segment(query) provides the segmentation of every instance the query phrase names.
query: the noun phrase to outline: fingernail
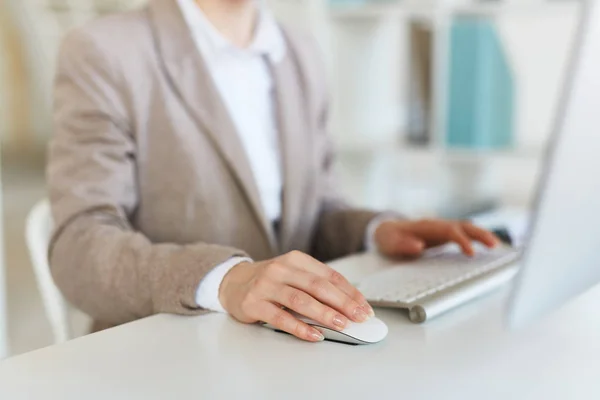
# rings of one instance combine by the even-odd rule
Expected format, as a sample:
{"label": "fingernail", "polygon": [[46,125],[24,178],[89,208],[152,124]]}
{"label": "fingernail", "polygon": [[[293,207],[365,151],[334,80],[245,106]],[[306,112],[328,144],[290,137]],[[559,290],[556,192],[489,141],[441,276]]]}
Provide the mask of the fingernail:
{"label": "fingernail", "polygon": [[333,320],[333,324],[338,327],[342,329],[346,327],[346,321],[344,317],[340,315],[336,315]]}
{"label": "fingernail", "polygon": [[358,307],[360,308],[356,308],[353,315],[355,320],[359,322],[363,322],[367,320],[369,318],[367,314],[363,309],[362,307]]}
{"label": "fingernail", "polygon": [[374,317],[375,315],[373,308],[372,308],[368,302],[365,302],[363,305],[363,307],[367,313],[370,317]]}
{"label": "fingernail", "polygon": [[315,329],[312,329],[310,336],[313,340],[318,341],[323,341],[324,339],[324,337],[322,333]]}

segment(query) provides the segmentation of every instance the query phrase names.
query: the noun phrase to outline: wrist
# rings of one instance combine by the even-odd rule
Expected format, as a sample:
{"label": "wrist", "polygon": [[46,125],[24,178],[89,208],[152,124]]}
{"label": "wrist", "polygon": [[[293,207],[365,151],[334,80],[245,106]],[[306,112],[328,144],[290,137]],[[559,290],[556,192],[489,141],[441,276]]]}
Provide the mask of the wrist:
{"label": "wrist", "polygon": [[236,292],[231,288],[239,287],[240,284],[245,281],[244,277],[252,264],[253,263],[247,262],[243,262],[238,264],[229,270],[227,274],[224,276],[219,288],[219,300],[224,309],[228,312],[231,313],[229,301],[231,294]]}

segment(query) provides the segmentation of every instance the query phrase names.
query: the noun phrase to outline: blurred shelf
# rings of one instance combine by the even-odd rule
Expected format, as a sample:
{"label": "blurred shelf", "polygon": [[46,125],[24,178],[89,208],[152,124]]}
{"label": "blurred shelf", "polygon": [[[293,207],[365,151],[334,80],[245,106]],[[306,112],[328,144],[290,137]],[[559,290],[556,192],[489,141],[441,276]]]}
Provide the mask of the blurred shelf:
{"label": "blurred shelf", "polygon": [[442,156],[451,161],[471,161],[494,160],[499,160],[516,161],[521,160],[526,161],[537,160],[541,160],[545,153],[545,148],[541,147],[513,147],[515,148],[501,149],[470,149],[448,148],[440,150]]}
{"label": "blurred shelf", "polygon": [[541,161],[544,157],[546,148],[543,146],[522,146],[506,149],[469,149],[451,148],[429,145],[415,145],[399,141],[378,141],[366,143],[351,143],[337,144],[336,149],[338,154],[343,157],[379,156],[383,155],[392,156],[398,155],[399,156],[430,157],[439,159],[440,161],[461,162],[502,161]]}
{"label": "blurred shelf", "polygon": [[373,18],[397,16],[420,18],[432,18],[439,12],[444,12],[445,14],[470,15],[489,17],[508,15],[538,15],[542,13],[561,13],[578,9],[582,4],[582,0],[558,0],[535,3],[509,3],[498,1],[478,2],[471,4],[451,5],[428,4],[423,1],[418,4],[399,1],[381,1],[364,4],[331,5],[328,12],[332,18],[341,19]]}

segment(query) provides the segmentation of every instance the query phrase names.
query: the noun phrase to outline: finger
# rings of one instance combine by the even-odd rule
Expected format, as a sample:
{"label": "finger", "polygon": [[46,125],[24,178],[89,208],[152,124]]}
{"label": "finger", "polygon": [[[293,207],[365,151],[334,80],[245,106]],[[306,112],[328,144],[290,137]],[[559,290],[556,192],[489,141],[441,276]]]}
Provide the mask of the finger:
{"label": "finger", "polygon": [[327,280],[348,296],[358,303],[364,306],[368,314],[374,315],[373,311],[363,294],[346,279],[343,275],[308,255],[300,252],[292,252],[287,255],[287,261],[293,266],[297,268],[314,274]]}
{"label": "finger", "polygon": [[281,285],[275,300],[280,304],[300,314],[316,321],[326,326],[336,330],[342,330],[348,325],[348,319],[343,315],[337,311],[323,304],[305,292],[290,286]]}
{"label": "finger", "polygon": [[478,227],[469,222],[465,222],[461,224],[463,229],[470,238],[479,242],[485,245],[490,248],[493,248],[499,245],[500,241],[493,233],[486,230]]}
{"label": "finger", "polygon": [[449,228],[449,233],[448,235],[449,239],[453,241],[459,245],[464,253],[469,256],[473,256],[475,254],[472,242],[468,235],[466,234],[461,225],[457,224],[452,224]]}
{"label": "finger", "polygon": [[[369,317],[369,312],[365,309],[365,305],[356,301],[346,293],[334,285],[325,278],[307,271],[297,269],[296,271],[288,275],[282,283],[286,284],[302,291],[311,296],[323,304],[328,306],[339,312],[348,318],[356,322],[365,322]],[[329,314],[328,317],[334,317]]]}
{"label": "finger", "polygon": [[275,327],[275,328],[288,333],[300,339],[312,342],[318,342],[324,340],[323,335],[316,329],[295,318],[288,312],[268,302],[264,302],[261,308],[260,315],[256,316],[256,319],[263,321]]}

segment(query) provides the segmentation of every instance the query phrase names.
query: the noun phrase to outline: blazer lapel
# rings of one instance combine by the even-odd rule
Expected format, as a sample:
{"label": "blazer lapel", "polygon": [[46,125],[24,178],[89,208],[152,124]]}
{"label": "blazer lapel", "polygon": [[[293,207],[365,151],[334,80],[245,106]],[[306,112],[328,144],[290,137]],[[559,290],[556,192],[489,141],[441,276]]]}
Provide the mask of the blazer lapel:
{"label": "blazer lapel", "polygon": [[153,0],[149,6],[157,50],[163,61],[165,70],[174,88],[201,130],[208,135],[216,149],[226,162],[234,178],[245,194],[257,219],[272,249],[277,249],[277,243],[272,226],[266,217],[254,176],[247,156],[235,127],[191,35],[190,31],[176,1],[172,0]]}
{"label": "blazer lapel", "polygon": [[280,249],[284,251],[293,248],[293,237],[302,215],[307,180],[312,158],[310,150],[311,146],[309,131],[310,127],[307,121],[307,115],[304,97],[299,80],[300,76],[293,59],[288,50],[288,55],[280,62],[271,66],[272,75],[274,80],[275,94],[275,102],[277,110],[284,176],[283,211],[280,236]]}

